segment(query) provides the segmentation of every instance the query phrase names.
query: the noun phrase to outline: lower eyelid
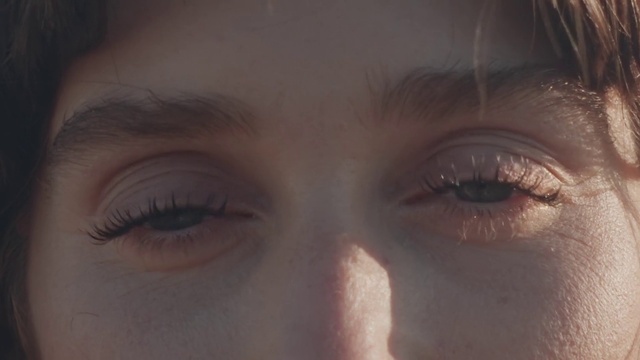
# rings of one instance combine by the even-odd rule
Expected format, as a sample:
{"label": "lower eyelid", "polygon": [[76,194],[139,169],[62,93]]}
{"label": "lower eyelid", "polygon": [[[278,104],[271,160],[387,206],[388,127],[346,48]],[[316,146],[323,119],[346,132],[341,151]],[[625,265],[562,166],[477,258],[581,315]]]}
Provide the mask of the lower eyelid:
{"label": "lower eyelid", "polygon": [[493,204],[489,205],[468,203],[464,204],[459,201],[440,196],[435,200],[407,206],[403,211],[403,217],[416,227],[424,229],[425,234],[436,234],[460,242],[478,242],[485,243],[495,241],[510,241],[517,238],[529,237],[551,226],[557,219],[561,211],[561,207],[549,206],[537,202],[529,197],[523,195],[504,204]]}
{"label": "lower eyelid", "polygon": [[[424,229],[425,234],[432,233],[457,241],[486,242],[511,240],[515,238],[528,237],[552,225],[559,215],[561,209],[558,205],[562,203],[562,197],[558,197],[557,202],[550,196],[547,202],[541,201],[548,194],[561,194],[562,181],[542,165],[535,162],[528,162],[526,172],[513,171],[517,168],[506,169],[499,164],[497,169],[485,169],[482,176],[491,181],[511,183],[519,181],[523,189],[508,200],[492,203],[483,203],[465,202],[458,199],[448,190],[438,193],[421,185],[401,202],[403,217],[419,228]],[[460,163],[455,170],[455,176],[429,168],[433,177],[437,178],[436,183],[442,186],[470,181],[478,176],[473,173],[480,170],[470,167],[466,169]],[[530,189],[532,194],[528,194],[526,189]]]}
{"label": "lower eyelid", "polygon": [[230,223],[218,218],[209,217],[203,223],[188,229],[175,232],[161,232],[147,229],[139,228],[114,241],[117,251],[122,258],[133,264],[137,264],[150,271],[163,270],[172,270],[184,267],[189,267],[215,259],[245,241],[245,237],[250,234],[243,234],[243,230],[234,227],[239,224]]}

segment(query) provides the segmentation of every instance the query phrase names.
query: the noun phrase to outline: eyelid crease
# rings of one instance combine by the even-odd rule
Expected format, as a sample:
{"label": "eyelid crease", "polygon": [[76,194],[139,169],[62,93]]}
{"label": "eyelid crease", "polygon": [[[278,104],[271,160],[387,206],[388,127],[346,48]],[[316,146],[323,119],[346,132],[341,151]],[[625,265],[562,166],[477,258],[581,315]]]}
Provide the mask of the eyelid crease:
{"label": "eyelid crease", "polygon": [[[178,152],[157,155],[147,157],[100,175],[100,180],[90,190],[92,197],[89,211],[93,213],[102,213],[109,210],[115,203],[121,205],[135,199],[138,193],[143,193],[147,198],[151,192],[165,193],[168,186],[178,189],[190,189],[191,193],[195,189],[202,189],[203,193],[214,190],[220,192],[231,184],[240,184],[241,182],[222,164],[206,155],[195,152]],[[176,191],[176,195],[184,196],[183,191]]]}
{"label": "eyelid crease", "polygon": [[475,151],[481,150],[484,153],[500,153],[506,156],[514,156],[523,160],[526,158],[528,162],[534,162],[539,166],[543,167],[557,178],[564,183],[571,183],[574,179],[569,173],[569,167],[556,160],[558,156],[553,150],[536,141],[531,139],[527,136],[501,129],[493,129],[482,128],[478,129],[464,129],[448,134],[436,143],[430,151],[431,157],[436,159],[443,153],[455,151],[459,149],[478,147],[484,147]]}

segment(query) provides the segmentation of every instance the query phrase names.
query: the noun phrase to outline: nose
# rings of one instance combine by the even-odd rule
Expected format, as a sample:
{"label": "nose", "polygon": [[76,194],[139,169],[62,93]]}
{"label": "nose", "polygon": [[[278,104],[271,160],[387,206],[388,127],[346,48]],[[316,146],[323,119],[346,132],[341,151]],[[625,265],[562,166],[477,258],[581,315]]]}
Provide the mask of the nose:
{"label": "nose", "polygon": [[388,341],[391,330],[391,292],[387,270],[383,261],[367,246],[368,242],[359,236],[343,232],[332,236],[325,235],[323,239],[316,239],[312,246],[300,250],[293,258],[284,288],[280,310],[282,331],[278,342],[282,345],[283,358],[292,359],[377,359],[390,359]]}

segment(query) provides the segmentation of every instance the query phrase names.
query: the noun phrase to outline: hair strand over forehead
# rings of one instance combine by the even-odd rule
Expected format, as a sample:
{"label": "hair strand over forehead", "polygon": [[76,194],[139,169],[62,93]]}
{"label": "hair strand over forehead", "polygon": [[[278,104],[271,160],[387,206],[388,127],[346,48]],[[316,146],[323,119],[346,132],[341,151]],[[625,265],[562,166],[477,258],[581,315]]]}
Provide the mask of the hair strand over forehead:
{"label": "hair strand over forehead", "polygon": [[559,55],[566,61],[567,68],[573,67],[579,71],[578,75],[586,86],[595,89],[611,86],[621,87],[622,92],[633,92],[635,88],[638,64],[640,60],[640,42],[639,35],[640,10],[637,1],[613,0],[535,0],[541,13],[545,25]]}

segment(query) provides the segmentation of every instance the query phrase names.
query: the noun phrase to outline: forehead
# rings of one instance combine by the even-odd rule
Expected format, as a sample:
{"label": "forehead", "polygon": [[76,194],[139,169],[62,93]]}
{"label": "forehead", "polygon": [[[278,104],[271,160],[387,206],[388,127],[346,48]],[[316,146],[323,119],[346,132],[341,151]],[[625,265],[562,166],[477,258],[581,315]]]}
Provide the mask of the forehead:
{"label": "forehead", "polygon": [[76,62],[66,76],[59,102],[59,113],[69,112],[82,103],[117,87],[125,87],[158,91],[173,90],[195,93],[223,92],[240,98],[257,107],[290,106],[292,111],[306,111],[309,107],[350,106],[371,80],[381,76],[396,78],[419,66],[441,71],[453,68],[470,69],[478,57],[497,67],[545,61],[546,52],[540,41],[545,36],[534,33],[532,4],[527,1],[510,1],[508,6],[492,7],[493,2],[450,0],[397,0],[300,1],[294,0],[166,1],[115,1],[110,4],[110,18],[108,37],[101,47]]}

